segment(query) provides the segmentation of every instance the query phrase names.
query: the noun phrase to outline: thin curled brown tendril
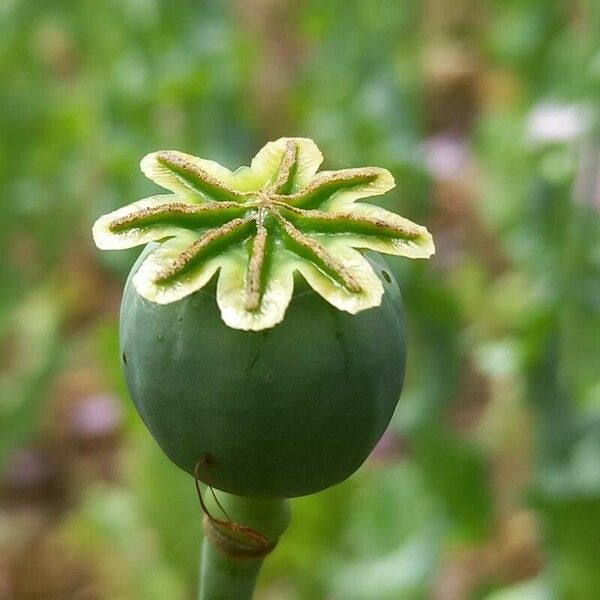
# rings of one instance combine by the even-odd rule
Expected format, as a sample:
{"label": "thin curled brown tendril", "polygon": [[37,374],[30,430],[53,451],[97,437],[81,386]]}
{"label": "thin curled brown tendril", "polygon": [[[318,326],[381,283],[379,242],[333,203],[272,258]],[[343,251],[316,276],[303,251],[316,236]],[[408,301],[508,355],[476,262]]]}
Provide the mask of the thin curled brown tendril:
{"label": "thin curled brown tendril", "polygon": [[[251,542],[255,544],[260,548],[271,548],[272,542],[264,534],[252,528],[239,523],[235,521],[231,518],[218,499],[210,481],[206,456],[204,456],[195,464],[194,475],[194,481],[200,505],[206,517],[212,524],[217,525],[235,533],[240,534]],[[207,484],[216,503],[228,520],[219,519],[213,516],[208,509],[203,497],[200,485],[200,468],[202,464],[205,466],[205,477]]]}

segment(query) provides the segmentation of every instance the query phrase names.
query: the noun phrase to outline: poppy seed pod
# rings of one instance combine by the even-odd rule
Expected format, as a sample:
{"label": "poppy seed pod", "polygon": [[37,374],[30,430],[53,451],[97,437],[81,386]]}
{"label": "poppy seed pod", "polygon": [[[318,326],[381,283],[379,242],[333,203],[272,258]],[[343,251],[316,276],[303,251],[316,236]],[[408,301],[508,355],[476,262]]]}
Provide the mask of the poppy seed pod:
{"label": "poppy seed pod", "polygon": [[309,288],[298,285],[282,324],[259,332],[231,329],[221,320],[214,297],[214,285],[170,305],[159,305],[140,297],[129,279],[125,289],[121,315],[121,348],[126,382],[140,415],[167,456],[180,467],[193,474],[198,461],[206,457],[206,471],[199,471],[202,478],[218,489],[242,496],[293,497],[312,493],[344,480],[362,464],[385,430],[399,398],[404,374],[406,347],[402,302],[398,288],[380,257],[369,260],[380,277],[385,290],[381,305],[353,316],[335,309]]}
{"label": "poppy seed pod", "polygon": [[291,497],[315,492],[347,478],[364,460],[380,438],[391,417],[402,387],[406,354],[403,309],[399,290],[377,252],[427,259],[434,251],[431,235],[425,228],[384,209],[356,200],[383,194],[395,185],[390,172],[376,167],[317,172],[323,157],[313,141],[305,138],[282,138],[265,146],[247,166],[232,172],[216,163],[176,151],[154,152],[140,162],[145,175],[172,192],[140,200],[100,218],[92,230],[98,247],[117,250],[147,243],[126,284],[121,313],[121,347],[127,384],[140,415],[167,455],[180,467],[229,493],[248,496]]}
{"label": "poppy seed pod", "polygon": [[[313,493],[344,480],[360,466],[382,436],[397,403],[403,383],[406,357],[406,337],[401,293],[378,253],[426,259],[434,252],[433,238],[425,228],[386,210],[358,200],[383,194],[395,186],[389,171],[374,167],[317,172],[323,158],[314,141],[304,138],[282,138],[263,147],[248,166],[232,171],[214,162],[175,151],[154,152],[141,159],[142,172],[171,193],[147,197],[99,218],[92,229],[96,245],[105,250],[147,245],[127,279],[121,308],[120,341],[125,379],[140,416],[169,459],[195,477],[200,504],[206,515],[199,596],[203,600],[246,600],[252,596],[260,566],[290,521],[288,498]],[[219,490],[205,503],[198,478]]]}

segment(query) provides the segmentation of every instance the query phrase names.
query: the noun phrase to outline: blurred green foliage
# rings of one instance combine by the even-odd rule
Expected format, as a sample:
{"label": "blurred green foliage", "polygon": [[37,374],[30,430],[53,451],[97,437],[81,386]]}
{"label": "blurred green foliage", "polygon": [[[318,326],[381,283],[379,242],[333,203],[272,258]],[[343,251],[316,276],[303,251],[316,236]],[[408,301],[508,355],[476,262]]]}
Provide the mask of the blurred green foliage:
{"label": "blurred green foliage", "polygon": [[[460,0],[284,1],[150,0],[6,0],[0,4],[0,251],[0,469],[3,473],[0,514],[0,585],[10,598],[184,599],[193,597],[202,524],[191,481],[164,458],[144,430],[126,394],[119,370],[117,316],[121,285],[136,253],[98,253],[91,244],[90,227],[96,216],[151,193],[153,187],[138,171],[138,159],[151,150],[175,148],[233,165],[244,164],[265,141],[284,135],[313,136],[335,167],[375,164],[391,169],[398,188],[381,202],[432,230],[438,253],[429,264],[390,260],[403,292],[410,321],[409,369],[405,391],[387,437],[364,468],[343,485],[295,502],[292,526],[266,564],[258,596],[267,600],[527,599],[547,598],[594,599],[600,594],[600,202],[600,139],[597,109],[600,98],[600,10],[595,2],[562,0]],[[90,405],[112,413],[115,423],[99,432],[76,415]]]}

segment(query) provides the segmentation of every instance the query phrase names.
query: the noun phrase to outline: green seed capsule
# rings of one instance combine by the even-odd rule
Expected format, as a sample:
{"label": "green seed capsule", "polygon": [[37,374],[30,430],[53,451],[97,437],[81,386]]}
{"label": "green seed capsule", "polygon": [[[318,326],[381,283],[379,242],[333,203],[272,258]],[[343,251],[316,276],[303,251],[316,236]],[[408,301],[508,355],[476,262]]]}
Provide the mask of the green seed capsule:
{"label": "green seed capsule", "polygon": [[353,315],[334,308],[297,277],[293,296],[284,321],[274,328],[257,331],[244,331],[226,326],[215,301],[215,283],[172,304],[159,305],[140,296],[130,280],[151,248],[147,248],[137,262],[125,287],[121,315],[121,349],[126,380],[139,414],[168,457],[181,468],[193,474],[197,462],[206,461],[202,478],[218,489],[242,496],[294,497],[316,492],[344,480],[362,464],[387,427],[401,392],[406,358],[406,344],[402,302],[398,288],[379,255],[367,256],[385,291],[380,305]]}

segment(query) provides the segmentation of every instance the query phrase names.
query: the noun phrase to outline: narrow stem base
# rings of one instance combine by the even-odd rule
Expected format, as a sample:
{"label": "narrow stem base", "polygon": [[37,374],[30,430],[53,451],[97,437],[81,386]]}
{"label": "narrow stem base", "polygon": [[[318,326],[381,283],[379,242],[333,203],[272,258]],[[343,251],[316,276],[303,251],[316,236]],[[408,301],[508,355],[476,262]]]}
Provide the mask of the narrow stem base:
{"label": "narrow stem base", "polygon": [[207,537],[203,541],[200,575],[199,600],[250,600],[253,596],[258,574],[264,558],[236,558],[228,556]]}
{"label": "narrow stem base", "polygon": [[[232,534],[231,545],[220,543],[217,537],[208,534],[203,541],[199,593],[198,600],[252,600],[257,578],[265,556],[241,556],[233,550],[239,540],[239,533]],[[282,499],[251,498],[236,496],[222,492],[216,492],[220,503],[234,522],[257,531],[264,535],[270,541],[275,543],[288,526],[290,519],[289,501]],[[207,504],[211,513],[218,518],[225,518],[214,499],[207,495]],[[220,534],[228,535],[228,530],[219,528]],[[214,525],[209,521],[206,525],[210,529]]]}

